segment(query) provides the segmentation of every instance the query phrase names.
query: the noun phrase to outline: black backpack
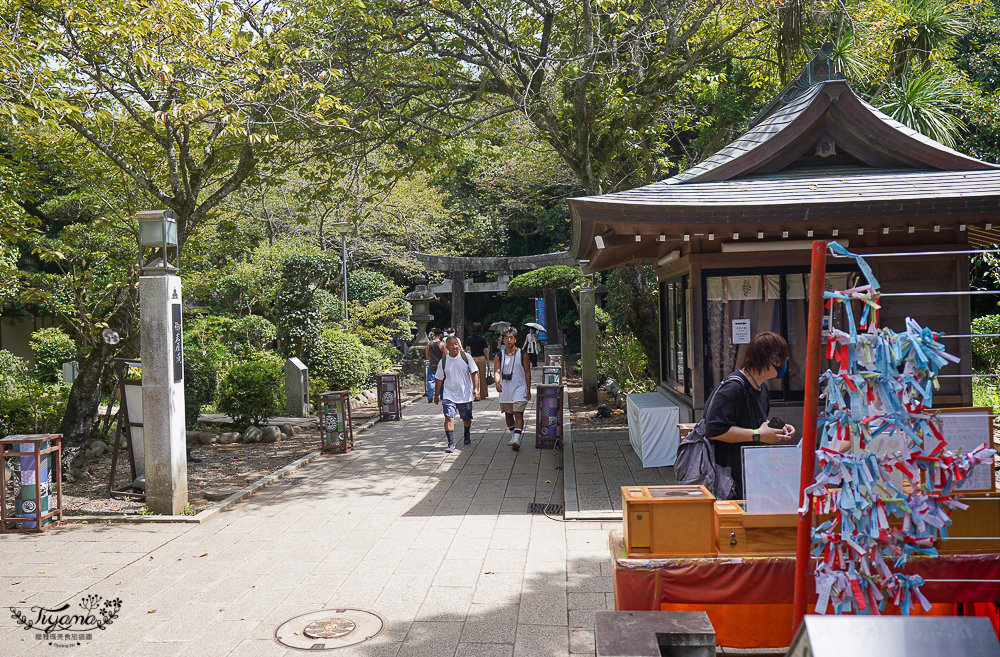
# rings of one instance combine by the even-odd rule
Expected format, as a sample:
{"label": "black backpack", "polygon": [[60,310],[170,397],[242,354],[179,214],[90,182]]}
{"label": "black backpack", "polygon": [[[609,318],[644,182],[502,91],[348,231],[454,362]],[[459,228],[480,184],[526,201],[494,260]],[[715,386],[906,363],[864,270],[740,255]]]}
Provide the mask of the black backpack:
{"label": "black backpack", "polygon": [[714,443],[707,437],[707,430],[705,417],[709,415],[711,404],[718,390],[728,382],[735,380],[740,382],[744,391],[744,401],[750,397],[746,381],[735,372],[722,381],[713,391],[706,403],[704,416],[687,436],[680,442],[674,466],[677,484],[686,485],[703,485],[719,500],[730,499],[734,492],[735,484],[731,472],[731,468],[719,466],[715,461]]}

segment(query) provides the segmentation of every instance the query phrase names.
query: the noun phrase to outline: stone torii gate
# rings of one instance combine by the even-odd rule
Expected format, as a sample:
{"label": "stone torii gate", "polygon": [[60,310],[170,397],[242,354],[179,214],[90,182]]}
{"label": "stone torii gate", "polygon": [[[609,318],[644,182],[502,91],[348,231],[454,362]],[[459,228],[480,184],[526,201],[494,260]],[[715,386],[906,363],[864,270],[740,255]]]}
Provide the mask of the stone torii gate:
{"label": "stone torii gate", "polygon": [[[562,265],[578,267],[580,263],[567,252],[540,255],[507,257],[459,257],[414,253],[428,271],[448,272],[450,276],[450,290],[441,285],[432,289],[437,293],[451,293],[451,325],[459,336],[464,336],[465,292],[500,292],[505,291],[512,272],[537,269],[543,267]],[[595,296],[592,289],[586,286],[581,292],[581,369],[583,380],[584,403],[597,403]],[[555,290],[544,290],[546,331],[549,338],[546,348],[548,353],[562,353],[561,334],[559,330]],[[497,278],[496,283],[465,283],[466,272],[496,272]]]}

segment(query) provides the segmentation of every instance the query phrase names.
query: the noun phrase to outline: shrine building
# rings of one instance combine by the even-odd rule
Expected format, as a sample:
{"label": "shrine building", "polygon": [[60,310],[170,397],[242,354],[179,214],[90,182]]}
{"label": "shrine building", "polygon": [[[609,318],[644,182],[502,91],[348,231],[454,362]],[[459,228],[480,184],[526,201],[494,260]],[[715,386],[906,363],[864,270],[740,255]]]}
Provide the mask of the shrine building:
{"label": "shrine building", "polygon": [[[868,260],[885,293],[922,293],[914,296],[884,296],[879,324],[900,331],[908,315],[922,325],[959,337],[944,338],[948,351],[961,357],[961,364],[943,369],[942,374],[971,374],[970,309],[969,296],[932,294],[969,289],[969,257],[961,251],[1000,241],[1000,180],[1000,166],[966,156],[904,126],[860,99],[841,76],[831,74],[829,63],[821,53],[756,119],[745,134],[698,165],[668,179],[622,192],[571,199],[572,229],[571,255],[586,262],[583,271],[597,271],[623,264],[654,265],[658,279],[661,371],[658,391],[679,407],[681,423],[700,419],[708,392],[739,365],[748,335],[770,330],[784,336],[790,345],[789,373],[780,381],[771,381],[772,413],[801,428],[803,397],[811,240],[836,240],[857,254],[940,252],[909,257],[875,257]],[[970,377],[942,378],[934,406],[972,406]],[[848,289],[858,272],[853,260],[829,257],[826,289]],[[833,317],[835,327],[844,319]]]}

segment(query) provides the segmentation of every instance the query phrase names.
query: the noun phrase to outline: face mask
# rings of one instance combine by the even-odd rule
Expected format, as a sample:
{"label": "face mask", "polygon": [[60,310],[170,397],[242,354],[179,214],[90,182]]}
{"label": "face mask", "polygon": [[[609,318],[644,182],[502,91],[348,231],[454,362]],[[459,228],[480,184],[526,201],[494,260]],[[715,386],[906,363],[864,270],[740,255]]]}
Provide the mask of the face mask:
{"label": "face mask", "polygon": [[784,377],[787,372],[788,368],[788,361],[786,360],[780,367],[776,369],[776,378],[780,378]]}

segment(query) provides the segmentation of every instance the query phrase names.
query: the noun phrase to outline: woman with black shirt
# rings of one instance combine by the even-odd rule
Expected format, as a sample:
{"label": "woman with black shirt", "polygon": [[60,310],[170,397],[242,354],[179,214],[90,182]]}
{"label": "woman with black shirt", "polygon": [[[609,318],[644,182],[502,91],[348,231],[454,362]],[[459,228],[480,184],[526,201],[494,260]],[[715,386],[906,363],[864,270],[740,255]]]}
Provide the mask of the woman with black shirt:
{"label": "woman with black shirt", "polygon": [[715,461],[719,466],[730,468],[735,488],[735,499],[744,499],[741,447],[763,444],[772,444],[792,438],[796,429],[787,423],[780,430],[767,425],[770,408],[768,379],[784,377],[790,352],[787,343],[781,336],[771,332],[762,332],[753,337],[744,355],[741,368],[721,384],[710,399],[705,415],[707,437],[714,441]]}

